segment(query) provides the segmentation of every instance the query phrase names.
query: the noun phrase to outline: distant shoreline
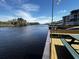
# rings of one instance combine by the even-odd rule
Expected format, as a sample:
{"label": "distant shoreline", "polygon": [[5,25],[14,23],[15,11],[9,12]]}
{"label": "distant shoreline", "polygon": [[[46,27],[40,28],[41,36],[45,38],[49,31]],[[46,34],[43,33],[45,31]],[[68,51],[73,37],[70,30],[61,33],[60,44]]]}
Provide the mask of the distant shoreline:
{"label": "distant shoreline", "polygon": [[10,24],[0,24],[0,27],[16,27],[14,25]]}
{"label": "distant shoreline", "polygon": [[[1,25],[0,23],[0,27],[25,27],[23,26],[18,26],[10,24],[6,25],[7,24]],[[39,24],[32,24],[34,25],[29,24],[24,26],[30,26],[37,25],[41,25]]]}

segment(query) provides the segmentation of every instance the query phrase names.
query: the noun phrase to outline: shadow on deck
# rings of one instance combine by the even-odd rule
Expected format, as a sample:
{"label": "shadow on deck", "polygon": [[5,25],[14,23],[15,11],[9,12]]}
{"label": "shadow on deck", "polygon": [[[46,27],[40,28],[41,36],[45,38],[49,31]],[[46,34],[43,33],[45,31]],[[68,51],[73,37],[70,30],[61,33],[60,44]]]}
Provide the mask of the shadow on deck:
{"label": "shadow on deck", "polygon": [[65,47],[60,45],[55,45],[57,55],[58,59],[74,59]]}

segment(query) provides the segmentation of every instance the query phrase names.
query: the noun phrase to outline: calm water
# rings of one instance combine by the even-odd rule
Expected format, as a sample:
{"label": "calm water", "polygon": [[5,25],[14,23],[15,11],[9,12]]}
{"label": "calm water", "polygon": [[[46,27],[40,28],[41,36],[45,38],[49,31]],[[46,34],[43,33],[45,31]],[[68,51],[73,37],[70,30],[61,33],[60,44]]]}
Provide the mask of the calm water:
{"label": "calm water", "polygon": [[48,26],[46,25],[33,25],[33,26],[19,27],[4,27],[0,28],[0,59],[42,59],[42,55],[44,50],[45,43],[47,36],[48,30]]}

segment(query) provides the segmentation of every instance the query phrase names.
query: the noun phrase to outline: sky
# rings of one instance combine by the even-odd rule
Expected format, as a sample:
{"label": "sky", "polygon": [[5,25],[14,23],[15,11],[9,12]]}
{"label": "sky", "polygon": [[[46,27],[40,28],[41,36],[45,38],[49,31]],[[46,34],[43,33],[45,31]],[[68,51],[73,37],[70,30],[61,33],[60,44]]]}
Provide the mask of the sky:
{"label": "sky", "polygon": [[53,0],[53,20],[56,21],[62,20],[62,17],[70,14],[70,11],[77,9],[79,9],[79,0]]}
{"label": "sky", "polygon": [[23,18],[29,22],[38,22],[44,24],[42,23],[46,23],[51,22],[52,16],[52,0],[0,0],[0,21],[6,21],[18,18],[18,17],[22,17]]}

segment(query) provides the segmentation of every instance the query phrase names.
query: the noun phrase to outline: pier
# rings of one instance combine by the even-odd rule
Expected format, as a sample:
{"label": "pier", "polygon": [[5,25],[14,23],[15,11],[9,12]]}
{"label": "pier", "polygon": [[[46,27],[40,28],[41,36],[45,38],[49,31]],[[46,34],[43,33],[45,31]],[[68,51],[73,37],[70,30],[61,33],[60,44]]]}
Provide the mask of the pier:
{"label": "pier", "polygon": [[79,57],[79,36],[78,38],[79,34],[75,34],[65,33],[53,33],[49,36],[51,36],[51,59],[78,59]]}

